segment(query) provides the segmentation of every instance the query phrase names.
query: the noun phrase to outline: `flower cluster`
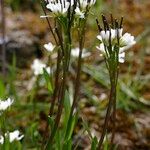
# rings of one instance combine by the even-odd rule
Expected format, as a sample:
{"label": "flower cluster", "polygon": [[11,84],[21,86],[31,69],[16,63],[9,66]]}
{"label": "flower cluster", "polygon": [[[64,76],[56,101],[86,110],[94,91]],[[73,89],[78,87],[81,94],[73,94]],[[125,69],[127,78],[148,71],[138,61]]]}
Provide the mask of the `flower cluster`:
{"label": "flower cluster", "polygon": [[[5,133],[5,138],[8,138],[10,143],[14,142],[12,141],[17,141],[21,140],[24,136],[25,135],[20,135],[20,132],[18,130],[14,130],[16,131],[10,132]],[[0,144],[3,144],[4,142],[4,138],[1,134],[0,136]]]}
{"label": "flower cluster", "polygon": [[48,8],[46,9],[48,9],[54,13],[55,15],[64,14],[68,11],[69,5],[70,7],[71,2],[69,2],[66,0],[48,0],[48,3],[46,7]]}
{"label": "flower cluster", "polygon": [[114,21],[112,17],[112,20],[111,27],[108,23],[105,17],[103,15],[104,30],[102,29],[97,21],[100,33],[97,37],[99,39],[100,43],[100,45],[96,47],[106,56],[107,54],[108,58],[114,50],[119,49],[118,55],[119,54],[118,58],[120,63],[122,63],[124,62],[125,52],[123,52],[133,46],[136,42],[133,36],[129,33],[127,33],[123,34],[123,30],[122,25],[123,17],[121,20],[120,25],[116,20]]}
{"label": "flower cluster", "polygon": [[85,18],[85,14],[87,9],[88,9],[97,2],[95,1],[97,0],[79,0],[77,4],[77,6],[75,10],[77,16],[79,16],[79,18]]}
{"label": "flower cluster", "polygon": [[[20,135],[20,132],[17,130],[16,130],[12,132],[8,132],[3,135],[5,136],[0,135],[0,144],[4,144],[4,140],[7,138],[8,138],[10,143],[11,143],[16,140],[17,140],[17,141],[22,139],[24,136],[25,135]],[[1,112],[5,111],[6,110],[13,104],[14,100],[10,98],[8,98],[8,99],[4,101],[0,100],[0,114],[1,116]]]}
{"label": "flower cluster", "polygon": [[64,15],[66,15],[68,11],[68,9],[72,7],[72,9],[73,7],[75,11],[75,15],[78,16],[80,17],[78,18],[84,18],[84,16],[86,9],[91,7],[91,6],[95,4],[96,0],[46,0],[47,3],[46,8],[50,10],[55,16]]}
{"label": "flower cluster", "polygon": [[46,69],[47,73],[51,74],[50,73],[51,71],[50,67],[47,67],[46,64],[42,63],[39,59],[35,59],[33,62],[32,66],[31,64],[31,68],[33,71],[35,76],[37,76],[43,74],[43,69]]}
{"label": "flower cluster", "polygon": [[3,111],[10,107],[13,103],[14,100],[9,98],[7,100],[3,101],[0,99],[0,111]]}

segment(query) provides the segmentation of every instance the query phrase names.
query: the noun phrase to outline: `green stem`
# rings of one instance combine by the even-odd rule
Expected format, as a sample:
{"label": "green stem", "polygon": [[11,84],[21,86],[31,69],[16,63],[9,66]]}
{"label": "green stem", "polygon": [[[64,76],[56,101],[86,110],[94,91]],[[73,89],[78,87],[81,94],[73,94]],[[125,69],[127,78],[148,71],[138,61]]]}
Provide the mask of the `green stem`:
{"label": "green stem", "polygon": [[113,124],[112,131],[111,144],[110,150],[113,150],[113,144],[115,136],[116,126],[116,103],[117,89],[118,78],[119,72],[119,67],[117,62],[117,65],[116,77],[115,88],[115,92],[113,106],[113,110],[112,119],[113,123],[111,124]]}
{"label": "green stem", "polygon": [[79,33],[78,35],[80,39],[79,42],[79,55],[78,59],[77,72],[75,83],[75,90],[74,95],[73,102],[69,116],[68,123],[67,121],[67,126],[65,135],[65,139],[67,139],[67,136],[70,131],[70,130],[69,126],[72,120],[72,116],[75,108],[76,107],[79,93],[80,81],[81,68],[82,64],[82,52],[84,43],[85,31],[85,27],[86,21],[85,19],[83,26],[79,28],[81,28],[81,31],[77,32]]}
{"label": "green stem", "polygon": [[54,87],[55,85],[53,96],[51,103],[51,106],[49,112],[49,116],[52,116],[53,114],[55,103],[58,92],[59,86],[59,80],[60,70],[61,56],[59,49],[58,48],[57,62],[56,72],[55,77],[55,83]]}
{"label": "green stem", "polygon": [[[54,111],[54,107],[56,102],[57,96],[59,92],[60,87],[59,89],[60,84],[59,83],[60,70],[61,58],[61,54],[59,49],[58,48],[57,63],[57,64],[55,76],[54,91],[52,97],[51,104],[49,110],[49,116],[52,117]],[[47,124],[45,130],[45,135],[44,142],[46,139],[49,125],[47,120]]]}
{"label": "green stem", "polygon": [[110,150],[113,150],[113,142],[115,137],[116,123],[116,94],[113,102],[113,106],[112,119],[112,123],[113,127],[112,125],[112,131],[111,144],[110,143],[111,147],[110,145]]}
{"label": "green stem", "polygon": [[47,144],[45,148],[46,150],[50,150],[52,145],[52,143],[54,139],[56,133],[60,122],[60,120],[62,113],[64,100],[65,94],[67,83],[67,78],[69,66],[70,60],[70,54],[69,56],[71,49],[71,40],[70,33],[70,28],[68,28],[69,30],[66,34],[67,34],[64,42],[65,49],[63,49],[64,53],[64,55],[62,59],[63,63],[63,71],[62,84],[61,88],[60,95],[58,98],[59,105],[58,106],[58,111],[55,119],[55,123],[50,136],[48,140]]}
{"label": "green stem", "polygon": [[111,87],[109,101],[106,115],[103,128],[100,140],[99,141],[97,150],[101,150],[104,138],[107,130],[108,124],[110,117],[111,112],[111,108],[113,104],[115,92],[115,85],[113,81],[111,81]]}
{"label": "green stem", "polygon": [[[50,150],[51,148],[52,143],[54,138],[57,131],[61,116],[63,108],[64,99],[66,86],[66,70],[64,70],[63,73],[63,80],[62,84],[60,97],[59,100],[58,111],[57,115],[55,119],[55,123],[50,136],[47,144],[45,150]],[[65,59],[65,66],[67,64]]]}

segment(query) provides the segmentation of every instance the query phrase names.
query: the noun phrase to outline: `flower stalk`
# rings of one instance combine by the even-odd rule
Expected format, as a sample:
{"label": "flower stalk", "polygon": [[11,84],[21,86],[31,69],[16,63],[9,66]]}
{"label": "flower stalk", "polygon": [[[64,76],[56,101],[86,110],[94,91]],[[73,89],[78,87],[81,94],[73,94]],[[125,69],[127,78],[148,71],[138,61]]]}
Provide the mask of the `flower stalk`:
{"label": "flower stalk", "polygon": [[[68,131],[67,129],[65,136],[65,140],[66,138],[67,140],[68,132],[70,132],[69,125],[71,122],[73,115],[75,109],[77,105],[77,101],[79,97],[78,94],[79,96],[80,80],[81,71],[82,61],[82,56],[84,43],[85,35],[86,24],[87,18],[89,16],[86,16],[84,20],[80,19],[79,20],[78,35],[79,38],[80,36],[79,41],[79,53],[77,67],[77,72],[75,82],[75,89],[73,98],[73,102],[69,116],[68,123],[67,122],[67,127]],[[89,14],[87,13],[86,13],[87,15]],[[88,10],[87,11],[88,13]]]}
{"label": "flower stalk", "polygon": [[[71,122],[73,117],[74,117],[73,113],[76,106],[78,97],[80,81],[80,77],[82,62],[82,53],[84,44],[85,32],[85,27],[88,14],[89,10],[93,4],[95,4],[96,0],[83,0],[85,1],[79,0],[46,0],[43,2],[45,3],[45,7],[42,5],[44,13],[45,16],[40,17],[42,18],[46,18],[47,21],[51,32],[53,36],[56,43],[56,46],[58,50],[57,53],[57,64],[54,85],[54,90],[52,95],[52,99],[49,112],[49,116],[53,118],[54,112],[54,108],[56,104],[58,101],[57,112],[54,120],[54,124],[52,128],[51,126],[51,132],[45,147],[46,150],[51,149],[52,144],[55,138],[56,133],[57,133],[60,122],[61,117],[62,115],[64,104],[65,94],[67,90],[68,82],[69,71],[71,55],[72,45],[73,40],[72,33],[72,27],[75,27],[78,23],[79,49],[79,54],[78,59],[77,72],[75,82],[75,88],[73,102],[70,112],[68,121],[66,123],[67,128],[64,139],[65,138],[67,137],[67,133],[70,132],[70,122]],[[53,30],[49,20],[49,14],[48,16],[45,9],[46,7],[49,11],[50,10],[51,17],[54,18],[55,24],[55,30]],[[51,49],[51,45],[49,45],[50,47]],[[46,47],[48,46],[47,44]]]}
{"label": "flower stalk", "polygon": [[108,106],[106,114],[103,128],[100,140],[99,141],[97,149],[100,150],[102,149],[102,145],[107,131],[108,125],[109,120],[110,122],[111,112],[112,114],[112,129],[111,146],[111,150],[113,147],[113,141],[115,136],[116,112],[116,102],[117,90],[117,86],[119,71],[119,62],[122,63],[124,62],[125,53],[124,51],[132,46],[136,43],[133,36],[132,36],[128,33],[124,33],[126,34],[122,35],[123,28],[122,27],[123,20],[123,16],[120,21],[119,23],[117,19],[114,20],[112,14],[111,17],[111,23],[109,24],[105,16],[103,15],[102,14],[102,19],[104,28],[103,30],[99,23],[100,22],[96,19],[97,24],[100,34],[96,37],[99,39],[100,43],[100,46],[96,48],[99,49],[103,55],[104,55],[107,68],[109,72],[110,82],[110,86],[111,86],[109,99]]}

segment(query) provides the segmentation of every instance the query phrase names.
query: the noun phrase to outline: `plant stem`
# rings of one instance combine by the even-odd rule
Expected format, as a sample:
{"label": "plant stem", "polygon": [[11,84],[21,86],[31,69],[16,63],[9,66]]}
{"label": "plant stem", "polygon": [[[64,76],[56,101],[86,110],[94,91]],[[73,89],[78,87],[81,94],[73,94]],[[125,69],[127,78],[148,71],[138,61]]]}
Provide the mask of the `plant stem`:
{"label": "plant stem", "polygon": [[[60,66],[62,58],[61,52],[59,47],[57,54],[57,62],[56,75],[55,82],[54,86],[55,86],[52,100],[51,105],[49,112],[49,115],[52,116],[53,114],[55,103],[59,89],[60,89],[59,86],[59,80],[60,70]],[[63,45],[63,41],[61,37],[57,28],[56,29],[55,28],[56,32],[59,42],[60,47],[61,46],[62,51],[64,51]]]}
{"label": "plant stem", "polygon": [[[61,56],[60,51],[58,48],[57,62],[57,64],[55,76],[54,91],[52,97],[51,104],[49,110],[49,116],[52,117],[54,110],[54,108],[55,104],[59,89],[60,89],[59,86],[59,80],[60,70]],[[49,125],[47,120],[47,124],[45,130],[45,137],[44,142],[46,140],[46,136],[48,131]]]}
{"label": "plant stem", "polygon": [[109,119],[110,119],[111,109],[114,99],[115,87],[112,81],[111,83],[111,88],[109,100],[107,111],[104,124],[101,137],[99,141],[97,150],[101,150],[104,138],[107,130]]}
{"label": "plant stem", "polygon": [[[61,44],[62,46],[61,45],[62,50],[62,54],[64,52],[63,58],[62,57],[63,65],[63,72],[62,83],[60,91],[60,96],[58,98],[58,103],[59,101],[58,107],[58,111],[54,122],[55,122],[50,136],[48,140],[47,144],[45,148],[47,150],[51,149],[51,146],[53,141],[59,125],[61,116],[62,114],[63,106],[65,95],[66,88],[67,84],[67,78],[69,66],[70,59],[71,43],[70,30],[70,26],[68,29],[68,33],[67,31],[66,36],[64,43],[65,43],[63,48],[63,44],[61,40],[60,46]],[[61,39],[60,35],[58,33],[59,38]],[[64,51],[64,47],[65,47],[65,51]]]}
{"label": "plant stem", "polygon": [[59,48],[58,50],[57,61],[57,65],[55,77],[55,82],[54,87],[55,85],[53,96],[51,103],[51,106],[49,112],[49,116],[51,117],[53,115],[54,107],[57,95],[59,87],[59,78],[60,70],[61,56]]}
{"label": "plant stem", "polygon": [[80,37],[79,44],[79,53],[78,62],[77,69],[77,73],[75,81],[75,90],[73,100],[73,102],[69,116],[69,118],[67,124],[67,129],[66,127],[67,131],[66,129],[65,140],[67,137],[69,131],[70,133],[70,129],[69,126],[71,122],[72,117],[75,107],[76,107],[79,93],[80,83],[81,65],[82,67],[82,54],[84,42],[85,34],[85,27],[86,21],[85,19],[84,24],[81,28],[81,31],[78,32],[78,36]]}
{"label": "plant stem", "polygon": [[[54,86],[55,86],[53,95],[51,103],[49,110],[49,116],[52,116],[53,115],[54,107],[57,96],[59,89],[59,77],[60,71],[61,55],[59,48],[58,50],[57,61],[56,74]],[[46,20],[48,24],[49,29],[54,39],[57,46],[60,44],[58,42],[55,34],[50,23],[49,18],[46,17]],[[42,1],[41,3],[42,9],[44,13],[45,16],[47,16],[46,10],[45,9],[45,5],[44,7]],[[45,129],[45,136],[46,138],[46,133],[48,130],[48,121]]]}
{"label": "plant stem", "polygon": [[[56,43],[57,46],[58,44],[57,39],[55,34],[50,23],[49,19],[46,17],[46,20],[48,24],[50,32],[51,32],[54,39]],[[44,13],[45,16],[47,16],[47,14],[45,8],[42,3],[41,1],[41,3],[42,9]]]}
{"label": "plant stem", "polygon": [[113,124],[112,131],[111,144],[110,150],[114,149],[113,148],[113,144],[115,136],[116,126],[116,100],[117,90],[117,86],[119,71],[119,67],[117,62],[117,66],[116,77],[115,90],[114,94],[115,93],[114,97],[113,106],[113,111],[112,118]]}
{"label": "plant stem", "polygon": [[63,80],[61,89],[61,93],[59,99],[58,111],[57,115],[55,119],[55,123],[53,128],[49,139],[45,149],[48,150],[50,149],[52,143],[58,127],[60,120],[63,108],[64,96],[65,96],[66,84],[66,77],[67,73],[66,70],[67,62],[66,59],[64,63],[65,69],[63,72]]}
{"label": "plant stem", "polygon": [[[115,97],[113,102],[112,123],[113,126],[112,126],[112,137],[111,138],[110,150],[112,150],[113,149],[113,141],[114,141],[114,137],[115,137],[115,130],[116,130],[116,94],[115,94]],[[116,93],[116,92],[115,92]]]}

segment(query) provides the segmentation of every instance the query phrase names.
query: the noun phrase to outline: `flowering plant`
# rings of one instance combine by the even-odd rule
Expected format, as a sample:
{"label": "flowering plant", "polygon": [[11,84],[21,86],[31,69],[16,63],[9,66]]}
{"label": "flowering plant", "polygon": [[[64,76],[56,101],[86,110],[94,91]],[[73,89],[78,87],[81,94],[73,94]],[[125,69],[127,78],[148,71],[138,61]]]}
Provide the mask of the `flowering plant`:
{"label": "flowering plant", "polygon": [[[63,110],[65,102],[66,94],[68,91],[68,76],[70,72],[70,60],[72,56],[78,58],[77,70],[72,105],[70,105],[70,108],[66,108],[70,111],[66,115],[67,120],[66,120],[64,136],[62,140],[64,144],[64,148],[70,145],[70,141],[74,126],[76,121],[77,113],[75,110],[77,104],[80,81],[80,75],[82,63],[82,58],[89,55],[85,55],[84,45],[85,35],[85,30],[87,18],[91,7],[95,4],[96,0],[46,0],[42,3],[42,7],[45,15],[40,18],[46,18],[51,33],[54,39],[55,43],[54,45],[51,43],[43,45],[47,50],[51,52],[55,49],[57,53],[57,62],[56,66],[54,70],[54,80],[51,80],[55,83],[52,83],[54,88],[52,95],[51,103],[49,113],[49,119],[54,123],[50,127],[50,135],[47,143],[45,149],[50,149],[52,144],[56,140],[54,135],[57,135],[59,131],[59,125]],[[75,49],[72,48],[74,40],[73,36],[73,32],[77,32],[79,48]],[[59,102],[57,110],[58,110],[54,120],[52,119],[54,116],[54,109],[56,106],[56,102]],[[54,29],[51,24],[50,19],[54,19],[55,24],[54,25]],[[37,67],[34,64],[32,68]],[[46,132],[49,127],[47,125]],[[46,67],[43,64],[42,67]],[[42,70],[39,67],[38,70]]]}
{"label": "flowering plant", "polygon": [[113,130],[112,132],[111,147],[112,145],[115,133],[115,128],[116,108],[116,102],[117,90],[117,86],[119,71],[119,62],[122,63],[124,62],[125,56],[125,50],[126,50],[134,45],[137,42],[134,40],[134,36],[130,36],[132,35],[128,33],[122,34],[123,30],[123,26],[122,25],[123,21],[123,17],[122,17],[120,22],[119,22],[116,20],[114,20],[112,14],[111,17],[111,22],[110,26],[105,16],[103,15],[102,14],[102,19],[104,27],[104,29],[102,29],[100,25],[98,20],[96,20],[99,31],[99,35],[97,37],[100,42],[100,45],[96,48],[104,55],[107,68],[109,72],[110,82],[111,87],[110,92],[110,96],[107,111],[106,115],[103,129],[102,134],[100,140],[99,139],[98,149],[101,149],[102,145],[107,129],[109,120],[110,120],[111,110],[114,112],[112,112],[113,120]]}
{"label": "flowering plant", "polygon": [[0,148],[4,149],[8,149],[10,145],[10,143],[13,143],[15,141],[20,141],[24,136],[25,135],[20,135],[20,134],[19,130],[16,130],[12,132],[7,131],[5,134],[6,129],[6,125],[5,116],[6,113],[5,113],[8,108],[13,104],[14,100],[10,98],[6,99],[8,100],[0,100],[0,129],[1,129],[0,133],[1,131],[0,136]]}
{"label": "flowering plant", "polygon": [[121,20],[120,24],[116,21],[118,20],[112,20],[111,26],[109,26],[105,17],[103,15],[104,30],[98,25],[100,33],[97,37],[99,40],[101,45],[97,46],[97,50],[98,48],[106,58],[110,58],[113,54],[114,53],[116,53],[116,55],[115,55],[118,59],[119,62],[122,63],[124,62],[125,53],[124,51],[128,49],[134,45],[136,43],[134,39],[134,36],[130,36],[132,35],[128,33],[122,34],[123,30],[122,25],[123,17]]}
{"label": "flowering plant", "polygon": [[9,98],[8,99],[4,101],[0,100],[0,111],[3,111],[10,107],[13,103],[14,100]]}
{"label": "flowering plant", "polygon": [[[10,143],[11,143],[16,140],[17,141],[21,140],[24,136],[25,135],[20,135],[20,134],[19,130],[14,130],[16,131],[10,132],[5,133],[5,138],[8,138]],[[4,144],[4,138],[1,134],[0,139],[0,144]]]}

